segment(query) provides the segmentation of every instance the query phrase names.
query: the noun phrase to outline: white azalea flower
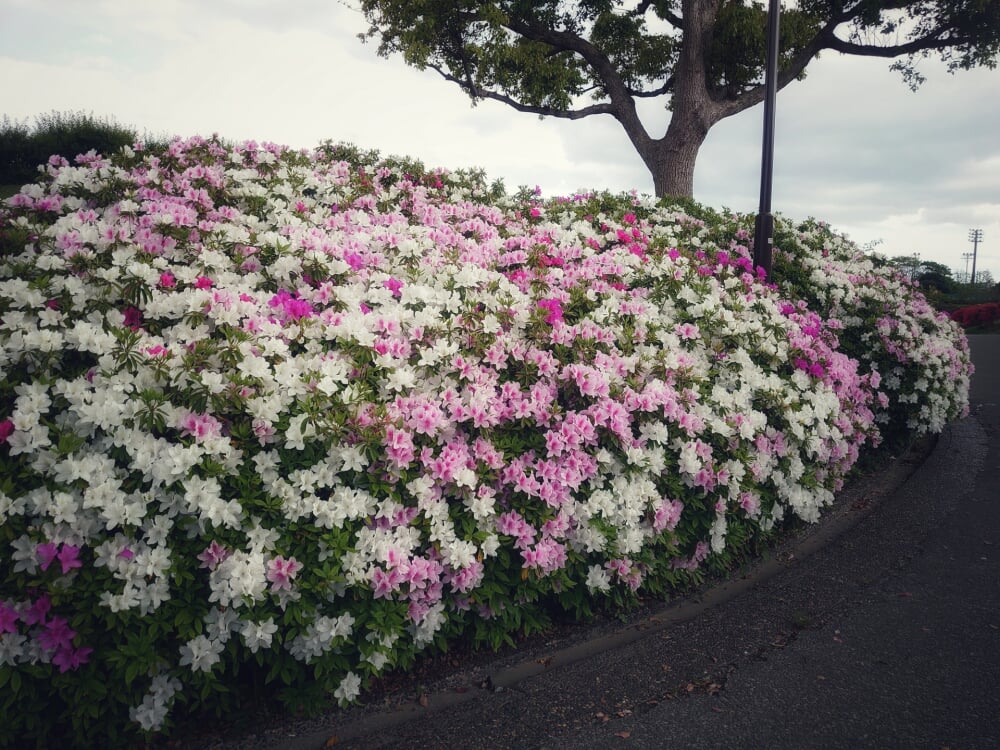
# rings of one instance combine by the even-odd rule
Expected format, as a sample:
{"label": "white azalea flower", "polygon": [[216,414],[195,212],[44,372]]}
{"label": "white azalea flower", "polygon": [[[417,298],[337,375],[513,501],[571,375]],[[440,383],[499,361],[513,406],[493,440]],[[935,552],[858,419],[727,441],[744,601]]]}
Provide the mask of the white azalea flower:
{"label": "white azalea flower", "polygon": [[192,671],[210,672],[213,666],[219,662],[224,645],[220,640],[212,640],[204,635],[200,635],[180,646],[180,657],[179,666],[190,666]]}

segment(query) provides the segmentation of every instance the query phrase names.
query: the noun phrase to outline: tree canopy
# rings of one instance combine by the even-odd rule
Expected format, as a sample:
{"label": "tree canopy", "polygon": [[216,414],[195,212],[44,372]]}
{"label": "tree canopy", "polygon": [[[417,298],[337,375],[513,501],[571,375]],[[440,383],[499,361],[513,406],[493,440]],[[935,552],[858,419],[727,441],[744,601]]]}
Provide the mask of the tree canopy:
{"label": "tree canopy", "polygon": [[[359,0],[370,27],[364,39],[378,39],[380,56],[399,54],[412,66],[432,69],[461,88],[475,101],[491,99],[536,115],[575,119],[606,113],[619,122],[653,176],[655,194],[692,195],[695,158],[712,124],[763,101],[766,51],[766,9],[763,3],[731,0]],[[893,67],[913,89],[924,80],[916,65],[921,58],[935,55],[944,61],[949,71],[995,65],[1000,45],[1000,0],[917,0],[909,2],[868,0],[800,0],[781,10],[778,87],[804,75],[807,65],[823,51],[894,59]],[[652,136],[637,114],[637,100],[663,97],[669,114],[663,136]]]}

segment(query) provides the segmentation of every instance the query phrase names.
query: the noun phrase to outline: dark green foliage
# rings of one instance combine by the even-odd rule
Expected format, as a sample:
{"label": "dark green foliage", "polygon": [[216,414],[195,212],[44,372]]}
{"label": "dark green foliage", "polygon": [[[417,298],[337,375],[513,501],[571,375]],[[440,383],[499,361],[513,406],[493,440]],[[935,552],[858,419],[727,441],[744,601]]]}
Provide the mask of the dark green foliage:
{"label": "dark green foliage", "polygon": [[112,118],[98,118],[91,114],[80,112],[53,112],[36,117],[34,125],[30,127],[27,120],[21,121],[14,120],[5,115],[0,126],[0,184],[24,184],[35,180],[39,165],[45,164],[51,155],[59,155],[71,160],[76,156],[93,150],[100,154],[109,155],[123,147],[132,145],[140,138],[136,130],[116,123]]}
{"label": "dark green foliage", "polygon": [[0,184],[22,184],[33,179],[35,165],[28,162],[28,155],[31,145],[31,133],[26,121],[22,122],[12,120],[5,115],[0,126]]}

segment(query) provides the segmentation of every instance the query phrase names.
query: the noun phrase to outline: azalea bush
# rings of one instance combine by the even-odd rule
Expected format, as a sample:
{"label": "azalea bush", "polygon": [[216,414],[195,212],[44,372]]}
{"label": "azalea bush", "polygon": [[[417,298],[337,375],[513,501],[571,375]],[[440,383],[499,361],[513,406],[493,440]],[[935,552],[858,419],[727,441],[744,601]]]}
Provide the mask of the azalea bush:
{"label": "azalea bush", "polygon": [[452,173],[331,144],[309,151],[192,138],[149,153],[140,148],[50,160],[43,177],[8,200],[0,218],[0,675],[0,736],[13,745],[26,739],[112,744],[170,729],[175,713],[234,711],[253,687],[296,709],[355,701],[374,675],[411,666],[418,652],[462,639],[493,646],[545,626],[555,611],[578,617],[626,606],[642,594],[671,595],[747,550],[788,519],[815,521],[864,451],[878,445],[890,427],[934,432],[966,408],[970,364],[959,326],[924,309],[921,296],[818,226],[783,227],[774,283],[752,269],[746,219],[629,195],[585,194],[546,201],[526,190],[511,196],[476,173]]}
{"label": "azalea bush", "polygon": [[[872,405],[881,438],[898,447],[917,435],[939,432],[948,421],[965,413],[971,372],[968,343],[948,315],[933,308],[918,286],[879,256],[869,256],[824,223],[813,219],[797,223],[778,216],[775,226],[775,254],[772,280],[782,295],[818,314],[835,347],[859,363],[859,371],[872,379],[877,401]],[[718,246],[747,240],[753,217],[721,215],[703,207],[696,207],[708,237]]]}

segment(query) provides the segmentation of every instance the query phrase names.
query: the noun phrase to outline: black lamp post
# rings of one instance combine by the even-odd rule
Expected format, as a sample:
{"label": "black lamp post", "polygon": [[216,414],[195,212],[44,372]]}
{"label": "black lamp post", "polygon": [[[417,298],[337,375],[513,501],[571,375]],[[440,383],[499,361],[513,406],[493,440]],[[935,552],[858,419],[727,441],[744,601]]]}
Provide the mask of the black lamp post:
{"label": "black lamp post", "polygon": [[764,122],[763,133],[760,202],[755,224],[753,265],[763,269],[766,276],[770,276],[772,265],[773,227],[774,222],[771,209],[774,139],[774,127],[777,84],[777,62],[779,47],[779,28],[780,0],[769,0],[767,36],[768,40],[765,80]]}

